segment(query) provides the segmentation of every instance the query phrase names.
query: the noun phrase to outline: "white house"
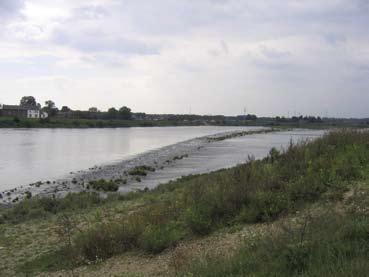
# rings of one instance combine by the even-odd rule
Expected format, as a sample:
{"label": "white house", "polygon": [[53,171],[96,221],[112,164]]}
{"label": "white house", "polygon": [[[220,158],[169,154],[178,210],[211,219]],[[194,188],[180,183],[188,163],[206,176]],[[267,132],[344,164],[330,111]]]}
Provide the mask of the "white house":
{"label": "white house", "polygon": [[28,109],[27,112],[27,118],[40,118],[40,110],[36,109]]}
{"label": "white house", "polygon": [[38,107],[28,106],[8,105],[6,105],[0,104],[0,116],[17,117],[35,119],[43,118],[43,119],[48,117],[48,113],[46,112],[41,111]]}

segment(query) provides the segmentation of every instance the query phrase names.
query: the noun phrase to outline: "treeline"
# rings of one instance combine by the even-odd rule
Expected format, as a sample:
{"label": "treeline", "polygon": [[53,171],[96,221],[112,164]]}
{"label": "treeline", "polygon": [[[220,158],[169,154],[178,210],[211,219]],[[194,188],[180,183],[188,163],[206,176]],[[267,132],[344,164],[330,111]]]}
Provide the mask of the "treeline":
{"label": "treeline", "polygon": [[104,112],[105,111],[101,111],[96,107],[92,107],[85,111],[81,110],[73,110],[67,106],[63,106],[59,109],[56,104],[53,100],[49,100],[45,101],[44,106],[37,102],[36,98],[32,96],[24,96],[20,101],[20,107],[26,107],[35,108],[47,113],[49,117],[69,118],[80,119],[115,119],[128,120],[132,119],[132,113],[130,108],[123,106],[121,108],[117,109],[113,107]]}
{"label": "treeline", "polygon": [[106,112],[101,111],[94,107],[90,108],[86,111],[80,110],[76,110],[74,111],[70,109],[66,106],[63,106],[61,110],[56,114],[57,117],[62,118],[82,119],[109,120],[118,120],[116,119],[125,120],[131,120],[132,118],[132,114],[131,109],[125,106],[119,109],[117,109],[113,107],[111,108]]}
{"label": "treeline", "polygon": [[289,118],[277,116],[275,119],[278,122],[304,122],[315,123],[319,123],[323,122],[322,118],[318,116],[317,117],[313,116],[305,116],[299,115],[301,116],[294,116]]}

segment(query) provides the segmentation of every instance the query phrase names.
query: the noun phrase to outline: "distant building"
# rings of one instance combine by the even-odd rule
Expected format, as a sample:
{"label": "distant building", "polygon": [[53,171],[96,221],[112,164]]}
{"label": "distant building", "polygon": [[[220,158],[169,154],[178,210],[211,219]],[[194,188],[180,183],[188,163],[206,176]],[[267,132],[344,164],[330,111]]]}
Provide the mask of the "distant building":
{"label": "distant building", "polygon": [[38,107],[31,107],[15,105],[4,105],[0,104],[0,116],[9,117],[30,118],[36,119],[41,118],[47,118],[48,114],[46,112],[42,112]]}
{"label": "distant building", "polygon": [[47,116],[49,116],[47,112],[45,112],[41,111],[40,114],[40,118],[44,119],[47,118],[49,117]]}
{"label": "distant building", "polygon": [[36,109],[27,109],[27,118],[40,118],[40,110]]}

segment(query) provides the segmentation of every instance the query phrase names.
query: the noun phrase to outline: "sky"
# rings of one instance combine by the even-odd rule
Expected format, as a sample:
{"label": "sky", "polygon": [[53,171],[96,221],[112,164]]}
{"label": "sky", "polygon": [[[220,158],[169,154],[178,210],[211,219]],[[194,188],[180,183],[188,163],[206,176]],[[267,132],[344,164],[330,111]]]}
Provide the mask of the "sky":
{"label": "sky", "polygon": [[369,0],[138,0],[0,0],[0,103],[17,104],[22,96],[33,95],[41,103],[51,98],[59,107],[66,105],[74,109],[86,109],[94,106],[104,110],[113,107],[129,106],[134,112],[159,113],[184,113],[237,115],[246,112],[261,116],[290,115],[313,115],[343,117],[369,117]]}

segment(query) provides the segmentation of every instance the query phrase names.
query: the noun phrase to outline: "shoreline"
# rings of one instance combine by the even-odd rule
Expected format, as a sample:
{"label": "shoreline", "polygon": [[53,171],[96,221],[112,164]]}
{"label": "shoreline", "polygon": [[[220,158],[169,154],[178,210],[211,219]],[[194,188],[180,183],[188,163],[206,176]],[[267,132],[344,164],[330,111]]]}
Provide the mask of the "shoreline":
{"label": "shoreline", "polygon": [[[140,184],[147,176],[139,176],[127,174],[129,171],[139,167],[145,166],[153,169],[153,171],[159,171],[164,170],[173,166],[179,161],[188,157],[197,152],[207,145],[219,141],[249,135],[282,131],[278,129],[260,127],[260,129],[247,131],[236,131],[226,132],[195,138],[170,145],[136,155],[128,159],[113,163],[96,166],[88,169],[70,173],[69,175],[62,178],[53,180],[41,181],[28,185],[22,185],[9,190],[1,191],[0,204],[7,206],[18,203],[24,199],[36,196],[47,197],[63,197],[69,193],[76,193],[86,191],[96,191],[89,188],[90,181],[107,180],[111,181],[120,180],[118,193],[126,193],[134,190],[134,185]],[[152,172],[148,171],[147,173],[148,177]],[[99,192],[104,196],[106,192]]]}

